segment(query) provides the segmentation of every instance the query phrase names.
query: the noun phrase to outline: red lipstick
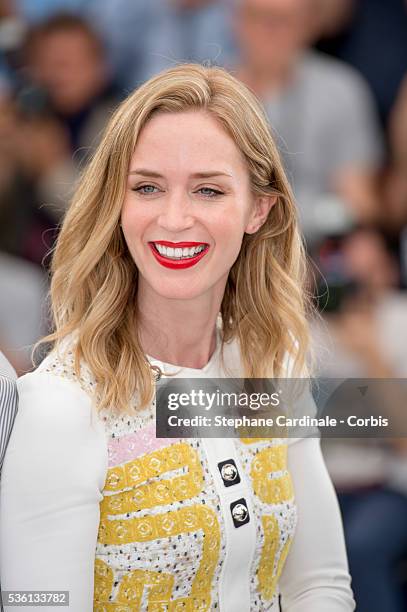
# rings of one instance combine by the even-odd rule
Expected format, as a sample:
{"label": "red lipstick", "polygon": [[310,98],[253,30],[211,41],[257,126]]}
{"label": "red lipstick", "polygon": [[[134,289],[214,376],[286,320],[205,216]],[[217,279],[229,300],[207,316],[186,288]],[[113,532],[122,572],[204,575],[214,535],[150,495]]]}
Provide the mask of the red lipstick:
{"label": "red lipstick", "polygon": [[[175,243],[168,241],[163,241],[161,240],[148,243],[154,256],[159,263],[165,267],[172,269],[183,269],[191,267],[200,261],[209,250],[209,246],[207,243],[199,242],[181,242]],[[157,244],[173,248],[187,248],[204,245],[204,249],[196,255],[182,259],[171,259],[159,253],[154,244]]]}

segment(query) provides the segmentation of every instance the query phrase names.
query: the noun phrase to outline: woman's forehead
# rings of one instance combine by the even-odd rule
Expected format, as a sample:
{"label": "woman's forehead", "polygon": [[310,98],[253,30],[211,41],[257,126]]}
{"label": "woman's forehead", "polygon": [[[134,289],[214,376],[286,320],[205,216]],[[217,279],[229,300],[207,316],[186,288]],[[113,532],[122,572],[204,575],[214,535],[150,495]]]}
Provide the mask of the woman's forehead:
{"label": "woman's forehead", "polygon": [[138,138],[132,157],[130,170],[134,171],[136,167],[143,168],[147,165],[150,170],[154,167],[181,168],[188,168],[192,174],[208,172],[228,174],[232,177],[236,172],[246,169],[244,157],[232,138],[215,117],[202,111],[180,113],[161,113],[152,117],[142,129]]}

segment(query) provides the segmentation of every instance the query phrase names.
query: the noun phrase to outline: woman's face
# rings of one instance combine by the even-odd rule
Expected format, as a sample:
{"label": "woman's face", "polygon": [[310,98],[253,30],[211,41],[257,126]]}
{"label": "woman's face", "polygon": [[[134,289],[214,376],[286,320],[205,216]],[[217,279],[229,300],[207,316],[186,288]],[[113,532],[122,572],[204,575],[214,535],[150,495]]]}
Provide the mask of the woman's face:
{"label": "woman's face", "polygon": [[147,290],[151,296],[173,299],[191,299],[205,294],[209,297],[222,297],[230,269],[238,256],[245,232],[253,233],[266,217],[271,203],[266,202],[270,198],[254,198],[250,190],[249,174],[244,158],[232,139],[212,116],[201,111],[180,113],[165,113],[154,115],[141,131],[130,165],[126,193],[121,216],[122,227],[128,247],[139,271],[139,291]]}

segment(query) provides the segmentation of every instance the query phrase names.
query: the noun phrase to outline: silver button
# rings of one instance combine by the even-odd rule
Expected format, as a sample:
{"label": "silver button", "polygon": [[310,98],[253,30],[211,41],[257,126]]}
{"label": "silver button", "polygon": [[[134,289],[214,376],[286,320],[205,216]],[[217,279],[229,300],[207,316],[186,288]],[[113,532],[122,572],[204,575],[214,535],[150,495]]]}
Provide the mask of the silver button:
{"label": "silver button", "polygon": [[225,487],[230,487],[236,485],[240,482],[240,478],[238,469],[235,462],[232,458],[230,458],[218,463],[218,468]]}
{"label": "silver button", "polygon": [[235,480],[237,476],[238,472],[236,466],[230,463],[227,463],[221,467],[221,475],[223,479],[229,482]]}
{"label": "silver button", "polygon": [[249,512],[245,498],[240,498],[230,504],[230,508],[234,526],[235,528],[239,528],[250,522],[250,517]]}
{"label": "silver button", "polygon": [[232,512],[232,516],[234,520],[240,523],[241,523],[246,520],[246,519],[248,515],[248,510],[247,508],[244,504],[240,503],[233,507]]}

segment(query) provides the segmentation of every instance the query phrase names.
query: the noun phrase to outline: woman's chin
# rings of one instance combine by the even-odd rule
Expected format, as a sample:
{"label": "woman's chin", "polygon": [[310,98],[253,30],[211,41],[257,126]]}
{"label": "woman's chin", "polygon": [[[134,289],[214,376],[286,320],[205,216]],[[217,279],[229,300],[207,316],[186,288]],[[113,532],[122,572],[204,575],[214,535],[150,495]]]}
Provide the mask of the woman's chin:
{"label": "woman's chin", "polygon": [[202,295],[203,291],[195,290],[187,287],[183,288],[168,288],[168,290],[162,287],[154,292],[162,299],[177,300],[192,300]]}

